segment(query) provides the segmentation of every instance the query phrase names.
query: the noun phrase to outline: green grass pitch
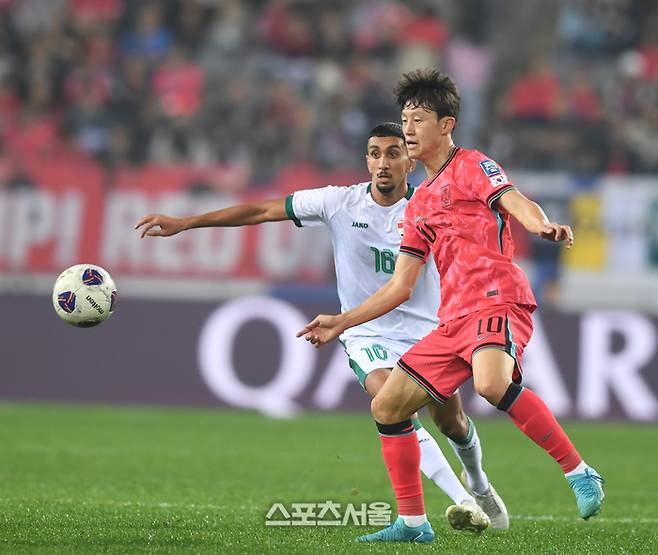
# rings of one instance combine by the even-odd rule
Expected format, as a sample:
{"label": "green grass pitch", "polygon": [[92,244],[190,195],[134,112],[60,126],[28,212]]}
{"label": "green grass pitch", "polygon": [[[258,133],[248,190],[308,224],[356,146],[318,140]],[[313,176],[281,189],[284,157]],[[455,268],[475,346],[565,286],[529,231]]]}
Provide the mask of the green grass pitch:
{"label": "green grass pitch", "polygon": [[[558,467],[507,420],[475,420],[485,449],[485,468],[508,506],[512,518],[510,531],[487,531],[481,537],[450,530],[442,516],[450,500],[431,483],[424,481],[428,513],[438,537],[434,545],[356,545],[353,538],[373,527],[265,527],[265,514],[274,502],[321,502],[329,499],[338,503],[393,502],[374,427],[367,414],[308,414],[292,420],[272,420],[250,413],[205,410],[2,404],[0,408],[0,551],[6,553],[300,553],[502,553],[563,554],[658,553],[658,427],[645,425],[569,423],[565,426],[583,454],[605,476],[607,497],[601,516],[588,522],[578,520],[574,499]],[[444,438],[438,441],[456,469],[458,463]]]}

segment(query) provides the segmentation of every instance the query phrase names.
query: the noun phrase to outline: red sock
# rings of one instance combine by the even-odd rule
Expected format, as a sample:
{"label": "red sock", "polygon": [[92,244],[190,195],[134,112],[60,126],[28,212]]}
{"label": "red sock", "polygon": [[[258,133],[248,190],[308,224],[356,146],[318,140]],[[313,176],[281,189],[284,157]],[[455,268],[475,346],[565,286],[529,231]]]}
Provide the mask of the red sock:
{"label": "red sock", "polygon": [[396,497],[398,505],[398,514],[406,516],[425,515],[423,494],[420,470],[420,448],[415,431],[411,428],[412,432],[405,435],[380,435],[383,457]]}
{"label": "red sock", "polygon": [[521,390],[507,411],[516,426],[527,436],[546,451],[556,460],[565,473],[575,469],[582,460],[579,454],[562,428],[546,404],[531,390],[515,386]]}

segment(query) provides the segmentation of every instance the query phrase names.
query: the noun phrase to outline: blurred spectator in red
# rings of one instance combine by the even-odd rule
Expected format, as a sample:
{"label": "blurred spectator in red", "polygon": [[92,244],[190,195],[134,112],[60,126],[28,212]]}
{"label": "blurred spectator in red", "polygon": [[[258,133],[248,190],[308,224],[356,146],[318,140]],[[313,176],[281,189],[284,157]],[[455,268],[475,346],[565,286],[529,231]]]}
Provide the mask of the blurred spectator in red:
{"label": "blurred spectator in red", "polygon": [[40,158],[52,156],[56,153],[61,143],[59,128],[60,115],[58,110],[53,110],[53,93],[51,80],[42,78],[34,78],[28,87],[29,96],[23,107],[20,117],[6,127],[3,134],[5,143],[10,150],[26,158]]}
{"label": "blurred spectator in red", "polygon": [[259,22],[259,26],[262,37],[275,49],[288,55],[298,56],[311,54],[316,46],[309,19],[305,17],[285,0],[272,0],[267,6]]}
{"label": "blurred spectator in red", "polygon": [[410,18],[402,28],[399,43],[402,45],[422,45],[434,51],[439,51],[444,48],[449,37],[449,31],[448,27],[442,19],[436,9],[432,6],[428,5]]}
{"label": "blurred spectator in red", "polygon": [[3,126],[12,121],[19,115],[21,106],[18,98],[12,86],[7,79],[0,79],[0,131],[2,130]]}
{"label": "blurred spectator in red", "polygon": [[85,34],[93,30],[100,24],[113,22],[117,20],[121,14],[123,9],[122,0],[68,0],[68,10],[72,17],[74,26],[80,33]]}
{"label": "blurred spectator in red", "polygon": [[199,66],[188,59],[180,48],[174,48],[168,54],[163,65],[155,72],[153,80],[153,88],[161,110],[168,117],[182,117],[194,115],[201,105],[201,95],[204,82],[204,75]]}
{"label": "blurred spectator in red", "polygon": [[517,79],[510,88],[505,100],[505,109],[508,116],[518,119],[536,121],[548,121],[558,118],[562,112],[562,92],[559,79],[546,59],[537,59],[526,74]]}
{"label": "blurred spectator in red", "polygon": [[581,71],[577,71],[570,77],[570,81],[565,92],[565,98],[566,108],[569,116],[578,120],[587,121],[593,121],[598,120],[601,116],[601,102],[599,97],[589,80],[587,75]]}
{"label": "blurred spectator in red", "polygon": [[646,80],[650,81],[655,80],[658,76],[658,27],[658,17],[654,17],[652,23],[648,28],[645,38],[639,50],[642,61],[642,77]]}
{"label": "blurred spectator in red", "polygon": [[412,16],[410,9],[401,2],[382,2],[378,0],[368,0],[355,6],[352,15],[352,27],[354,31],[355,44],[361,52],[371,52],[383,56],[395,54],[402,33]]}

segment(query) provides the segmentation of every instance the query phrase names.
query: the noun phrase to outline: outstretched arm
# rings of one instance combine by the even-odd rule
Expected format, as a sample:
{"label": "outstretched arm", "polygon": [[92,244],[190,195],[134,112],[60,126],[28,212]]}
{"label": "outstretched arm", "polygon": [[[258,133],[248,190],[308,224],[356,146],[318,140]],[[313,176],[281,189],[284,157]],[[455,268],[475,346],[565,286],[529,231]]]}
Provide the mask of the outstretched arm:
{"label": "outstretched arm", "polygon": [[306,339],[318,347],[337,337],[348,328],[353,327],[374,319],[387,313],[406,301],[410,298],[424,262],[418,258],[401,254],[398,258],[392,278],[375,293],[354,309],[338,315],[319,315],[296,334],[298,338],[304,335]]}
{"label": "outstretched arm", "polygon": [[141,229],[141,237],[150,236],[171,236],[188,229],[206,227],[229,227],[260,224],[266,222],[282,221],[288,219],[285,206],[285,199],[276,199],[256,203],[242,204],[195,216],[180,218],[173,217],[162,214],[149,214],[137,222],[135,229]]}
{"label": "outstretched arm", "polygon": [[518,220],[524,227],[528,231],[550,241],[557,242],[566,241],[567,248],[570,248],[574,243],[573,233],[570,226],[551,222],[538,204],[532,201],[516,190],[512,190],[507,192],[499,199],[498,204],[506,211]]}

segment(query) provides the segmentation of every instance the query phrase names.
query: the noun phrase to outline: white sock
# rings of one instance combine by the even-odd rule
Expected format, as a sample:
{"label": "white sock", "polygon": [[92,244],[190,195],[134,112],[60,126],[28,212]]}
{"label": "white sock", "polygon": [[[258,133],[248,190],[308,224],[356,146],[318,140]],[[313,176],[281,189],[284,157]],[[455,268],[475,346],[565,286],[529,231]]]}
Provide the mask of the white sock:
{"label": "white sock", "polygon": [[452,499],[456,505],[469,500],[474,502],[473,498],[465,489],[453,471],[437,443],[433,437],[429,434],[425,428],[422,427],[416,430],[421,452],[421,461],[420,463],[421,471]]}
{"label": "white sock", "polygon": [[469,417],[468,419],[469,427],[468,435],[463,442],[458,443],[448,438],[450,444],[463,466],[466,473],[469,485],[474,493],[482,495],[487,492],[489,488],[489,481],[482,467],[482,452],[479,438],[475,426]]}
{"label": "white sock", "polygon": [[590,466],[586,464],[584,460],[582,460],[576,468],[569,472],[565,473],[565,476],[571,476],[575,474],[582,473],[586,472],[584,471]]}
{"label": "white sock", "polygon": [[399,517],[403,519],[405,524],[410,527],[416,527],[421,525],[427,521],[426,513],[422,515],[417,515],[409,516],[399,515]]}

